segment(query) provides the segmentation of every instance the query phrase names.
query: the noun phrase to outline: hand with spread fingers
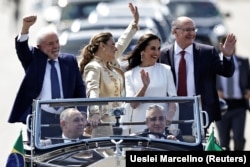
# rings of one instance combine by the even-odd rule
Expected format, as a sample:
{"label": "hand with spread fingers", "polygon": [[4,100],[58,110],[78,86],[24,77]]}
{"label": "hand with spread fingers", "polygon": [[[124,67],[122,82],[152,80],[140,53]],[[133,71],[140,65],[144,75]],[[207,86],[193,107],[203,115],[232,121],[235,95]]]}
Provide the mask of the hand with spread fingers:
{"label": "hand with spread fingers", "polygon": [[133,4],[131,3],[129,3],[129,7],[134,17],[134,21],[137,25],[139,20],[139,15],[137,6],[133,6]]}
{"label": "hand with spread fingers", "polygon": [[236,40],[237,42],[236,36],[234,34],[230,33],[227,37],[224,44],[221,43],[220,46],[220,48],[224,56],[232,56],[234,54],[235,50]]}

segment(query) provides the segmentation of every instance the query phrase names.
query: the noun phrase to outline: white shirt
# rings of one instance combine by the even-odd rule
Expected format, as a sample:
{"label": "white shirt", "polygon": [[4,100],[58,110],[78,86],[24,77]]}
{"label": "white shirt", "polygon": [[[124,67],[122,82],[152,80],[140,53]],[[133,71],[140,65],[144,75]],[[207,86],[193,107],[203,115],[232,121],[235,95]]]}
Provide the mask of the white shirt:
{"label": "white shirt", "polygon": [[63,140],[64,138],[64,143],[66,143],[79,140],[79,138],[75,139],[70,139],[63,134],[62,135]]}
{"label": "white shirt", "polygon": [[[184,51],[185,51],[185,55],[184,57],[186,61],[186,65],[187,79],[187,96],[192,96],[196,94],[195,88],[194,73],[194,67],[193,50],[193,45],[189,45]],[[184,49],[181,49],[177,43],[178,42],[175,42],[174,47],[174,62],[176,78],[176,86],[178,89],[178,79],[179,65],[181,57],[180,52]]]}
{"label": "white shirt", "polygon": [[[233,76],[232,75],[233,79],[233,93],[234,91],[233,95],[233,99],[242,99],[242,95],[241,90],[239,84],[240,77],[239,66],[237,61],[235,57],[233,55],[232,59],[233,58],[235,66],[235,70]],[[224,96],[226,99],[229,98],[227,90],[228,90],[227,88],[227,84],[228,78],[221,76],[220,75],[221,84],[223,91]]]}
{"label": "white shirt", "polygon": [[[155,135],[153,134],[148,134],[148,137],[152,139],[166,139],[164,137]],[[165,135],[167,137],[164,131],[163,135]]]}
{"label": "white shirt", "polygon": [[[52,93],[51,86],[51,81],[50,76],[51,64],[49,62],[49,58],[46,65],[46,68],[43,83],[42,89],[39,96],[38,95],[38,99],[47,100],[53,99],[52,98],[51,91]],[[61,74],[60,70],[59,63],[58,59],[55,59],[55,67],[57,71],[59,81],[60,91],[60,95],[62,99],[63,97],[62,84],[61,77],[60,73]],[[63,107],[59,108],[57,111],[52,107],[47,106],[49,105],[42,105],[42,109],[48,112],[53,113],[59,114],[63,109]]]}

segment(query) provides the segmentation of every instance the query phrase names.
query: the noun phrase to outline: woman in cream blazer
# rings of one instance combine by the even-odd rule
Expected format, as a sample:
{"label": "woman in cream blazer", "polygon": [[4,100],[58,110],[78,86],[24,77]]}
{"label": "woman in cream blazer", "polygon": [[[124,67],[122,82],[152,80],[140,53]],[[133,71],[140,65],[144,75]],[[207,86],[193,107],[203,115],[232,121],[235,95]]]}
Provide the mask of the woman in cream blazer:
{"label": "woman in cream blazer", "polygon": [[[129,2],[129,7],[134,17],[133,21],[129,24],[127,28],[121,36],[116,43],[111,33],[107,32],[102,32],[92,37],[88,45],[84,47],[81,53],[80,69],[84,81],[86,86],[86,91],[87,97],[91,98],[112,97],[119,97],[123,96],[124,90],[124,74],[117,60],[115,59],[119,58],[128,46],[134,35],[138,29],[137,25],[139,18],[139,14],[136,6],[134,6]],[[92,127],[93,127],[91,136],[94,137],[108,136],[113,135],[113,131],[111,126],[98,127],[99,122],[106,122],[115,121],[115,117],[110,115],[110,108],[118,107],[122,104],[114,103],[110,103],[109,105],[103,106],[100,110],[99,106],[93,106],[89,107],[88,119]]]}

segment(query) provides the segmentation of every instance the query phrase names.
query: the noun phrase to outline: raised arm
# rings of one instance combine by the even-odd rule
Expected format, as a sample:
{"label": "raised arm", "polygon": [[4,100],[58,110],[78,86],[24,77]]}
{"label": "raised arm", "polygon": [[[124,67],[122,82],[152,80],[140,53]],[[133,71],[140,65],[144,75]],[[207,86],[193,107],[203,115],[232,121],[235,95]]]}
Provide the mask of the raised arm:
{"label": "raised arm", "polygon": [[129,3],[129,7],[131,11],[132,15],[133,13],[134,23],[137,24],[138,24],[139,19],[139,15],[137,6],[133,6],[133,4],[131,3]]}
{"label": "raised arm", "polygon": [[21,31],[21,34],[28,34],[29,32],[30,27],[36,22],[37,18],[37,16],[33,15],[29,16],[23,17],[23,23]]}
{"label": "raised arm", "polygon": [[[120,57],[126,49],[133,38],[135,34],[139,28],[137,24],[138,24],[139,20],[139,13],[137,7],[135,6],[131,3],[129,3],[129,7],[131,12],[133,16],[133,19],[126,29],[120,37],[116,43],[117,50],[115,56],[116,59]],[[117,64],[117,60],[113,60],[112,63],[113,65]]]}

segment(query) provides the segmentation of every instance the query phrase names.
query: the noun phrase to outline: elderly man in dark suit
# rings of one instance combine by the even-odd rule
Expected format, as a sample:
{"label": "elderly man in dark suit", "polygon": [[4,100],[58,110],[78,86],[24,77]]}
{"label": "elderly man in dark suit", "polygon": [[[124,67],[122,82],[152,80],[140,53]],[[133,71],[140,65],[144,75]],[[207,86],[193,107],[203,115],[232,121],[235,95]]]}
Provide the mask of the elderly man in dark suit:
{"label": "elderly man in dark suit", "polygon": [[88,136],[83,136],[84,130],[87,124],[87,120],[78,109],[74,108],[66,108],[60,115],[60,125],[62,130],[62,134],[58,140],[52,139],[52,144],[59,143],[63,143],[75,141],[82,139],[85,139],[90,137]]}
{"label": "elderly man in dark suit", "polygon": [[83,116],[81,112],[76,108],[68,108],[61,112],[60,117],[60,126],[62,130],[62,134],[60,136],[49,138],[45,140],[41,140],[40,143],[43,146],[54,144],[63,143],[73,142],[78,140],[90,138],[89,136],[83,136],[84,130],[87,124],[87,120],[85,116]]}
{"label": "elderly man in dark suit", "polygon": [[[29,47],[28,42],[28,35],[30,28],[37,20],[37,16],[28,16],[23,18],[23,23],[21,33],[16,38],[16,51],[19,59],[25,71],[25,75],[18,92],[15,101],[8,121],[11,123],[20,122],[26,123],[27,114],[31,114],[32,110],[32,103],[34,99],[49,100],[55,98],[82,98],[86,97],[85,86],[80,74],[76,58],[72,55],[59,53],[60,49],[58,35],[54,29],[47,27],[40,30],[37,36],[37,47]],[[42,118],[41,123],[43,124],[58,123],[60,113],[63,109],[63,107],[55,108],[44,105],[42,108]],[[60,127],[56,129],[42,132],[46,137],[60,135],[61,132]],[[86,107],[79,108],[81,112],[86,112]]]}
{"label": "elderly man in dark suit", "polygon": [[[223,60],[221,61],[218,54],[213,46],[211,46],[194,42],[196,35],[197,30],[194,21],[188,17],[182,16],[175,19],[172,23],[172,32],[175,37],[175,42],[161,50],[161,55],[158,62],[164,63],[170,65],[173,73],[175,84],[176,82],[177,94],[179,96],[186,96],[201,95],[202,106],[204,110],[208,112],[209,120],[209,124],[213,121],[221,120],[221,116],[219,104],[219,100],[216,88],[216,75],[222,75],[226,77],[232,76],[235,68],[231,57],[233,56],[234,51],[236,42],[236,38],[234,34],[228,34],[227,38],[224,44],[221,44],[221,50],[223,54]],[[188,112],[190,107],[184,104],[180,106],[179,119],[190,119],[191,114]],[[188,130],[192,129],[186,125],[179,125],[179,127],[182,131],[183,134],[188,133],[193,133]]]}

